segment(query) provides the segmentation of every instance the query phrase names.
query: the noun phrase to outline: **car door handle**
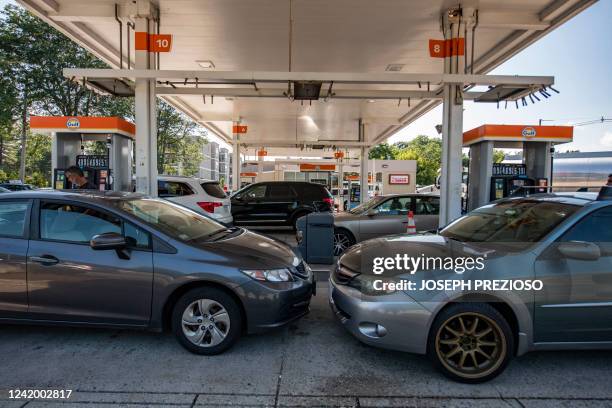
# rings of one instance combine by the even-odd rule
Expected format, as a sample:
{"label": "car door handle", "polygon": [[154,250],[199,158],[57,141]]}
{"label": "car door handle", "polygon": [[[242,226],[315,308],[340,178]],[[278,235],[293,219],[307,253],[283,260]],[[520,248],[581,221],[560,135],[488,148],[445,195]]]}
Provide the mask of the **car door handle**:
{"label": "car door handle", "polygon": [[59,263],[59,259],[53,256],[48,255],[44,255],[40,257],[29,257],[29,260],[33,262],[40,263],[46,265],[51,265]]}

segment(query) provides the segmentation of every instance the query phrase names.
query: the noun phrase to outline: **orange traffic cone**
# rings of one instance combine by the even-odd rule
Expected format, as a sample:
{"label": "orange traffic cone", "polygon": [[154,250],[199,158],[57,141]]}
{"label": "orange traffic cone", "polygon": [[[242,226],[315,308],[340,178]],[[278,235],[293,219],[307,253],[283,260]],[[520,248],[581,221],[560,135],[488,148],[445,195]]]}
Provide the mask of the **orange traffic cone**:
{"label": "orange traffic cone", "polygon": [[408,234],[416,234],[416,227],[414,219],[414,215],[413,211],[409,211],[408,214],[407,233]]}

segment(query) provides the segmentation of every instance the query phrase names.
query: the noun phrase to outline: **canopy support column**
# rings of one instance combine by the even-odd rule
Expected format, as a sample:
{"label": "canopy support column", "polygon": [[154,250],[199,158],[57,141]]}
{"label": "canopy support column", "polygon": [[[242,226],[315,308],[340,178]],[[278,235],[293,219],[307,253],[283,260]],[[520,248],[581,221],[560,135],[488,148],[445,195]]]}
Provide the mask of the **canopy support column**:
{"label": "canopy support column", "polygon": [[[366,202],[368,198],[368,160],[369,148],[362,146],[361,148],[361,152],[360,179],[360,203]],[[364,143],[365,139],[365,125],[361,119],[359,121],[359,141]]]}
{"label": "canopy support column", "polygon": [[[135,140],[136,178],[136,192],[157,198],[157,161],[157,118],[156,79],[136,78],[135,85],[135,114],[136,136]],[[145,50],[135,50],[135,69],[156,69],[154,55]],[[135,32],[150,33],[149,26],[153,23],[148,17],[135,16]]]}
{"label": "canopy support column", "polygon": [[240,153],[240,144],[239,133],[237,133],[237,129],[239,125],[239,121],[233,121],[233,141],[232,148],[233,146],[232,161],[232,190],[233,192],[237,191],[240,187],[241,160]]}
{"label": "canopy support column", "polygon": [[[454,83],[447,83],[443,85],[442,156],[440,184],[440,207],[439,226],[442,227],[461,216],[462,208],[462,168],[463,116],[463,85]],[[461,19],[452,13],[444,12],[442,16],[445,27],[444,35],[446,39],[461,37]],[[452,55],[446,57],[444,68],[446,74],[456,74],[462,71],[466,60],[462,57]]]}

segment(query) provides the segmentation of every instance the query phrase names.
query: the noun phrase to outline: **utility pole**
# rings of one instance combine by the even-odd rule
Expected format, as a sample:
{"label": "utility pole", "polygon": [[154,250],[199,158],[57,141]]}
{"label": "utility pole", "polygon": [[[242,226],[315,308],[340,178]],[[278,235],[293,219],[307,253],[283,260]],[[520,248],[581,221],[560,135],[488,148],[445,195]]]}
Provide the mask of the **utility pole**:
{"label": "utility pole", "polygon": [[21,144],[21,149],[20,166],[19,177],[23,184],[25,181],[26,164],[27,132],[28,94],[27,83],[24,85],[22,121]]}

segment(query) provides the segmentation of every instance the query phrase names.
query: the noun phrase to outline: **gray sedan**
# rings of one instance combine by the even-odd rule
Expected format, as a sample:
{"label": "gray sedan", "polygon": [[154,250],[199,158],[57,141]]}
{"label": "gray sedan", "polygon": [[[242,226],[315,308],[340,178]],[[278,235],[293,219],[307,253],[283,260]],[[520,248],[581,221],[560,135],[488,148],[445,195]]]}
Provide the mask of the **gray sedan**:
{"label": "gray sedan", "polygon": [[285,244],[239,228],[229,228],[176,204],[132,194],[104,193],[35,192],[7,193],[0,198],[0,321],[10,323],[143,328],[155,330],[171,329],[184,347],[198,354],[217,354],[227,350],[244,332],[255,332],[285,324],[306,314],[314,288],[313,275],[308,265]]}
{"label": "gray sedan", "polygon": [[338,256],[351,246],[364,240],[393,234],[406,233],[408,221],[407,217],[409,211],[413,211],[416,227],[419,232],[438,229],[439,207],[439,196],[431,194],[407,194],[405,195],[387,195],[375,197],[363,204],[347,212],[338,213],[334,214],[334,255]]}
{"label": "gray sedan", "polygon": [[[512,357],[534,350],[585,349],[612,348],[612,201],[596,200],[596,195],[575,193],[566,195],[540,195],[502,200],[480,208],[452,223],[437,235],[395,236],[370,240],[354,246],[341,257],[330,279],[329,301],[333,310],[346,329],[360,340],[370,345],[428,355],[445,375],[462,382],[481,382],[493,378],[502,372]],[[422,263],[415,268],[403,262],[405,257]],[[468,258],[474,261],[468,271]]]}

